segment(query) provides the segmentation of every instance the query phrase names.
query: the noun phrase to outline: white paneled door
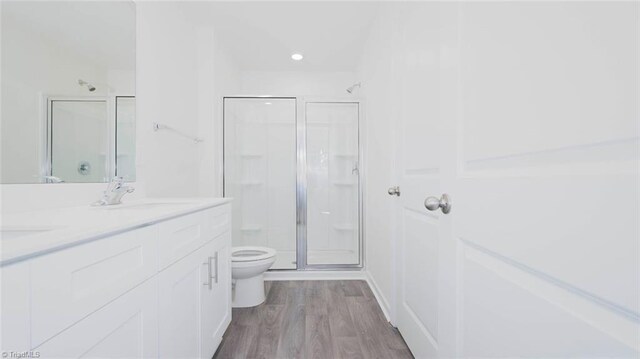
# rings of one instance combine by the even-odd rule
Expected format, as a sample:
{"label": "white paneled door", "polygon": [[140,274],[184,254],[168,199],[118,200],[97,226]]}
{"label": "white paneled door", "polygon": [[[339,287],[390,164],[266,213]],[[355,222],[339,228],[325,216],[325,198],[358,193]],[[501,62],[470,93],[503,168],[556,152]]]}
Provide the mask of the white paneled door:
{"label": "white paneled door", "polygon": [[[396,60],[399,152],[398,171],[401,195],[398,199],[397,326],[416,357],[637,357],[640,353],[640,312],[638,132],[638,3],[593,2],[551,3],[436,3],[407,5],[402,11],[404,20]],[[449,214],[425,209],[425,197],[450,194],[453,208]]]}
{"label": "white paneled door", "polygon": [[455,286],[456,278],[456,245],[452,238],[452,214],[446,215],[440,210],[428,211],[423,204],[426,197],[440,198],[445,192],[453,195],[455,212],[455,191],[451,188],[454,164],[446,154],[453,149],[455,137],[448,133],[441,114],[446,97],[442,87],[447,74],[437,61],[442,49],[444,40],[438,30],[445,14],[442,6],[431,4],[414,4],[402,8],[400,17],[405,21],[398,36],[394,73],[397,84],[393,91],[397,96],[394,100],[398,103],[396,116],[400,119],[397,128],[398,158],[396,163],[400,190],[398,201],[397,281],[396,324],[416,358],[454,356],[456,324],[455,312],[456,306]]}

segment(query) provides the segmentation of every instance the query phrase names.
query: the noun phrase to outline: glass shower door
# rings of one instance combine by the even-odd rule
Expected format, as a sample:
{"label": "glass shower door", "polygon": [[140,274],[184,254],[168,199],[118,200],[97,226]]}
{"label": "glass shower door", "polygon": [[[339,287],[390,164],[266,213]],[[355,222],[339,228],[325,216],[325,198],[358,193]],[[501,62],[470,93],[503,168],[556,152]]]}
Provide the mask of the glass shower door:
{"label": "glass shower door", "polygon": [[306,127],[306,245],[307,266],[360,266],[360,250],[359,145],[358,125],[359,113],[359,104],[342,102],[308,102],[305,109]]}
{"label": "glass shower door", "polygon": [[263,246],[275,249],[278,254],[272,269],[296,269],[296,100],[292,98],[224,98],[224,187],[225,197],[232,197],[233,225],[232,230],[233,246]]}
{"label": "glass shower door", "polygon": [[[106,100],[100,99],[93,100],[51,100],[49,118],[49,157],[50,175],[69,183],[96,182],[104,182],[108,180],[109,149],[108,136],[109,130],[107,104]],[[71,137],[75,141],[68,141]]]}

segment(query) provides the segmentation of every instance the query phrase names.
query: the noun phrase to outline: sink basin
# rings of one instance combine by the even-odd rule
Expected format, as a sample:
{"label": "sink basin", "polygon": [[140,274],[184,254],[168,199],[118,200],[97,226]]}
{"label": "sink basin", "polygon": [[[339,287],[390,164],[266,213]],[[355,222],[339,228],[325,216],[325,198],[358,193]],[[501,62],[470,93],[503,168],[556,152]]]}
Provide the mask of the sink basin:
{"label": "sink basin", "polygon": [[0,227],[0,237],[4,240],[9,240],[39,234],[60,228],[58,227],[50,227],[16,226],[11,227]]}
{"label": "sink basin", "polygon": [[174,206],[187,205],[193,204],[189,202],[152,202],[150,203],[144,203],[126,204],[98,207],[102,209],[113,210],[142,210],[158,208]]}

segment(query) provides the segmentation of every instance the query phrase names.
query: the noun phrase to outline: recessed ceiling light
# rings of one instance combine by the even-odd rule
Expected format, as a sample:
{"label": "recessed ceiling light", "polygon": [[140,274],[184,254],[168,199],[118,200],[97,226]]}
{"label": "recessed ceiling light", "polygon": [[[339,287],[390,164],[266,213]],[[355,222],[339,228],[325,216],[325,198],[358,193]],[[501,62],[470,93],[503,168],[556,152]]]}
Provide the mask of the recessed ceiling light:
{"label": "recessed ceiling light", "polygon": [[291,55],[291,58],[296,61],[299,61],[303,59],[303,55],[298,53],[295,53]]}
{"label": "recessed ceiling light", "polygon": [[269,102],[265,102],[265,105],[270,105],[273,103]]}

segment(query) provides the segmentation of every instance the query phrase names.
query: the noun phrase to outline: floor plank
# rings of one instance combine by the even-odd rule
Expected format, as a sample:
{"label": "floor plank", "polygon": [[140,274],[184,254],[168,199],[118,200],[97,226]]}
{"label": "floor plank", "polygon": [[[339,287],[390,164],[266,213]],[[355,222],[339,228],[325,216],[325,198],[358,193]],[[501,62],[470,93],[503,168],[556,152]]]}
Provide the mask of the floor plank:
{"label": "floor plank", "polygon": [[304,286],[305,288],[305,301],[306,313],[309,315],[323,315],[328,316],[329,297],[329,293],[326,281],[307,281]]}
{"label": "floor plank", "polygon": [[331,359],[335,358],[333,351],[333,345],[329,322],[328,314],[311,314],[306,316],[306,330],[305,353],[305,358]]}
{"label": "floor plank", "polygon": [[296,287],[286,286],[282,286],[286,291],[284,312],[278,344],[277,358],[302,358],[304,353],[306,322],[305,291],[304,286]]}
{"label": "floor plank", "polygon": [[360,283],[364,281],[340,281],[345,296],[349,297],[356,296],[354,297],[359,297],[363,296]]}
{"label": "floor plank", "polygon": [[218,359],[229,358],[272,359],[289,358],[347,358],[351,359],[388,358],[413,358],[400,334],[386,320],[383,313],[366,281],[276,281],[265,283],[266,301],[262,305],[251,308],[235,308],[232,313],[233,319],[214,358]]}
{"label": "floor plank", "polygon": [[342,337],[334,338],[335,345],[336,349],[336,358],[345,359],[366,359],[364,356],[364,351],[362,350],[360,342],[358,338],[354,336],[355,337]]}
{"label": "floor plank", "polygon": [[259,322],[257,330],[257,334],[250,345],[247,354],[247,358],[256,359],[263,359],[276,358],[281,329],[282,317],[284,314],[284,305],[264,305],[259,307],[260,311],[256,314],[260,317],[258,320]]}
{"label": "floor plank", "polygon": [[389,324],[380,320],[372,305],[365,299],[358,297],[346,297],[347,305],[356,329],[360,343],[365,353],[365,358],[389,358],[393,357],[389,349],[384,341],[384,330]]}
{"label": "floor plank", "polygon": [[331,330],[333,335],[339,337],[356,337],[355,325],[354,325],[349,311],[348,310],[347,303],[342,291],[341,282],[339,281],[331,281],[327,284],[329,292],[329,299],[330,303],[329,317]]}
{"label": "floor plank", "polygon": [[286,299],[287,283],[283,281],[279,281],[271,283],[265,303],[268,304],[285,304]]}

